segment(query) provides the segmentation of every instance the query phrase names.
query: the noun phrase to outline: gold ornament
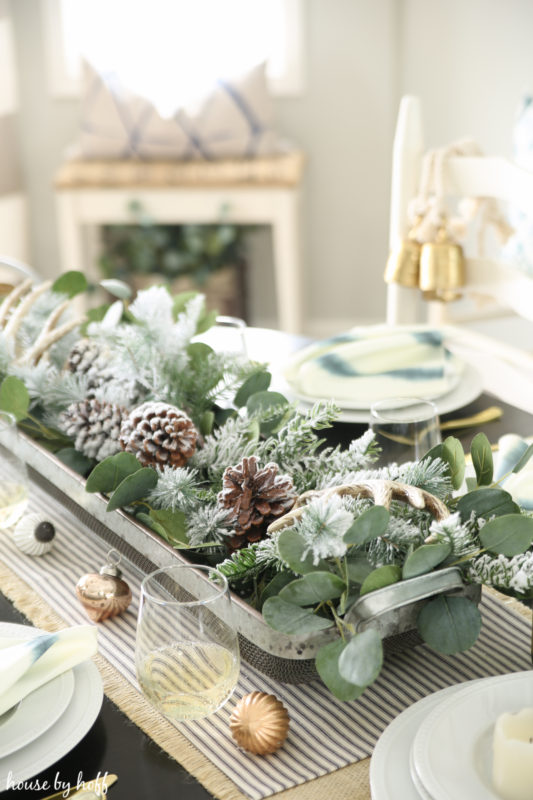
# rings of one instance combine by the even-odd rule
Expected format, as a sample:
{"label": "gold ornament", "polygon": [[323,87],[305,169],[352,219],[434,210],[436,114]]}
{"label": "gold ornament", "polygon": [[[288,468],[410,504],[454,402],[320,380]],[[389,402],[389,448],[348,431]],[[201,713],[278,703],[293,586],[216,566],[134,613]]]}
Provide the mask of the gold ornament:
{"label": "gold ornament", "polygon": [[114,549],[108,553],[108,563],[102,567],[98,573],[89,573],[81,577],[76,586],[76,593],[91,620],[98,622],[115,616],[125,611],[131,603],[132,597],[130,588],[126,582],[121,579],[118,567],[120,556]]}
{"label": "gold ornament", "polygon": [[273,753],[280,748],[287,736],[289,728],[289,715],[282,702],[273,695],[257,691],[244,696],[237,704],[231,715],[229,726],[233,737],[240,746],[251,753],[262,755]]}

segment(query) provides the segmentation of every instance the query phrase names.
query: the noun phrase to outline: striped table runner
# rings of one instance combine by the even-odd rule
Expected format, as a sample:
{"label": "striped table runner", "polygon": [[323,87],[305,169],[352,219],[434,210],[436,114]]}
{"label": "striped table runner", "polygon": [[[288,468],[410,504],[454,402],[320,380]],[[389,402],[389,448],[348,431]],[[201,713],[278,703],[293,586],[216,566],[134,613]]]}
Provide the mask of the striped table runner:
{"label": "striped table runner", "polygon": [[[389,657],[378,680],[357,702],[345,703],[337,702],[319,682],[297,686],[283,685],[266,677],[249,665],[243,663],[237,690],[227,705],[213,716],[204,720],[179,724],[179,731],[247,796],[257,800],[325,775],[369,756],[386,725],[406,707],[434,691],[456,683],[476,678],[530,669],[530,623],[491,595],[485,595],[482,603],[483,631],[476,645],[467,652],[453,656],[442,656],[423,646]],[[17,549],[9,533],[0,532],[0,557],[10,569],[27,583],[69,624],[84,624],[87,618],[74,593],[74,585],[85,572],[96,572],[105,561],[108,547],[71,514],[35,486],[32,492],[31,509],[44,512],[57,528],[54,550],[40,558],[28,557]],[[265,758],[239,751],[229,733],[228,724],[231,711],[238,699],[254,689],[276,694],[288,709],[291,721],[290,733],[283,749]],[[135,688],[134,649],[140,575],[136,568],[121,563],[124,578],[132,588],[133,603],[124,615],[99,624],[99,651]]]}

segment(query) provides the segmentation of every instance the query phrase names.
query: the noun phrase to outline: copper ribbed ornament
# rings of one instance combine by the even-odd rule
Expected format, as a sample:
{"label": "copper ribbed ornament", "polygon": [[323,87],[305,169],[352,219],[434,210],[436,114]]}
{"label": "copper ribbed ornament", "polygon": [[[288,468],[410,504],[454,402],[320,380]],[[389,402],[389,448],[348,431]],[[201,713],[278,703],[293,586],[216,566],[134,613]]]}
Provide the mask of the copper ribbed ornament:
{"label": "copper ribbed ornament", "polygon": [[91,620],[97,622],[113,617],[125,611],[130,605],[132,598],[130,587],[121,577],[121,573],[117,566],[120,561],[120,554],[112,549],[108,554],[108,563],[103,566],[98,573],[89,573],[81,577],[76,586],[76,593]]}
{"label": "copper ribbed ornament", "polygon": [[229,724],[231,733],[237,744],[249,752],[260,755],[264,755],[272,753],[279,749],[287,737],[289,726],[289,715],[282,702],[273,695],[257,691],[244,696],[237,704],[231,715]]}

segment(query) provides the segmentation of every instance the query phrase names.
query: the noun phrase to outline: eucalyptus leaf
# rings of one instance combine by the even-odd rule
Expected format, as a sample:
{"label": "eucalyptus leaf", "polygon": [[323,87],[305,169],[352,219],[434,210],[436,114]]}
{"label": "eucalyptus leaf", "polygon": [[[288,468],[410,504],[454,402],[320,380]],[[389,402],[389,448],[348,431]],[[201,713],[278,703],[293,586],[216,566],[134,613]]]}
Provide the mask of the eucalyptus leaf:
{"label": "eucalyptus leaf", "polygon": [[200,419],[199,428],[201,433],[204,437],[211,434],[214,426],[215,418],[215,413],[211,410],[206,410],[202,415]]}
{"label": "eucalyptus leaf", "polygon": [[77,473],[83,476],[87,475],[95,463],[93,459],[89,458],[82,453],[78,451],[73,447],[61,448],[55,452],[56,457],[65,465]]}
{"label": "eucalyptus leaf", "polygon": [[293,603],[299,606],[308,606],[317,604],[329,600],[340,597],[346,587],[345,582],[338,576],[330,572],[310,572],[303,577],[294,580],[283,588],[278,595],[288,602]]}
{"label": "eucalyptus leaf", "polygon": [[207,311],[202,315],[201,315],[198,321],[196,329],[196,335],[200,335],[210,329],[216,322],[217,317],[219,313],[214,309]]}
{"label": "eucalyptus leaf", "polygon": [[413,578],[431,571],[435,567],[443,561],[451,552],[451,544],[442,542],[444,543],[424,544],[417,548],[408,556],[403,565],[402,572],[403,579]]}
{"label": "eucalyptus leaf", "polygon": [[327,687],[337,699],[344,702],[348,702],[357,699],[363,692],[365,687],[357,686],[347,681],[340,675],[339,668],[339,659],[346,646],[346,643],[341,638],[322,647],[317,651],[315,663],[318,674]]}
{"label": "eucalyptus leaf", "polygon": [[109,494],[117,488],[124,478],[140,470],[142,466],[133,454],[125,452],[120,452],[101,461],[92,471],[86,481],[86,491],[91,493],[98,492]]}
{"label": "eucalyptus leaf", "polygon": [[358,584],[362,584],[367,577],[375,569],[364,555],[356,555],[346,557],[346,568],[349,580]]}
{"label": "eucalyptus leaf", "polygon": [[131,286],[119,279],[105,279],[100,281],[100,285],[108,292],[119,299],[126,300],[131,298],[133,292]]}
{"label": "eucalyptus leaf", "polygon": [[277,572],[273,579],[266,585],[261,594],[260,599],[260,609],[269,597],[273,597],[277,595],[281,589],[289,583],[294,580],[293,572],[283,571],[281,572]]}
{"label": "eucalyptus leaf", "polygon": [[0,386],[0,409],[13,415],[17,421],[25,419],[28,414],[30,399],[28,391],[24,383],[18,378],[14,376],[7,376],[2,382]]}
{"label": "eucalyptus leaf", "polygon": [[524,452],[518,461],[515,465],[512,471],[513,473],[517,473],[523,469],[530,459],[533,454],[533,444],[530,444]]}
{"label": "eucalyptus leaf", "polygon": [[280,555],[282,559],[290,568],[294,573],[303,575],[318,570],[323,571],[327,571],[328,567],[327,563],[321,559],[316,566],[313,562],[313,555],[309,552],[304,559],[303,554],[308,548],[302,536],[293,529],[287,528],[280,533],[277,544]]}
{"label": "eucalyptus leaf", "polygon": [[176,547],[184,547],[188,546],[187,525],[185,514],[181,511],[159,510],[151,509],[149,515],[152,522],[165,532],[165,539]]}
{"label": "eucalyptus leaf", "polygon": [[177,294],[173,298],[173,316],[176,321],[179,315],[179,314],[183,312],[186,308],[189,302],[198,295],[198,291],[188,291]]}
{"label": "eucalyptus leaf", "polygon": [[424,641],[437,651],[446,654],[461,652],[470,648],[477,640],[482,624],[481,615],[476,605],[466,597],[451,597],[440,595],[428,601],[422,608],[418,616],[417,627]]}
{"label": "eucalyptus leaf", "polygon": [[269,408],[282,408],[288,405],[288,399],[278,392],[265,390],[265,391],[256,392],[248,398],[246,405],[249,414]]}
{"label": "eucalyptus leaf", "polygon": [[246,438],[248,442],[258,442],[260,438],[261,432],[259,420],[255,419],[251,419],[248,423],[247,428]]}
{"label": "eucalyptus leaf", "polygon": [[359,593],[363,595],[376,590],[395,583],[401,579],[402,575],[402,569],[397,565],[385,565],[375,569],[367,576],[363,582]]}
{"label": "eucalyptus leaf", "polygon": [[471,476],[467,477],[466,478],[465,482],[466,484],[466,488],[468,492],[474,491],[478,488],[477,479],[474,477],[469,477]]}
{"label": "eucalyptus leaf", "polygon": [[521,512],[518,506],[513,500],[511,495],[503,489],[488,487],[484,487],[464,495],[459,500],[456,507],[463,523],[469,520],[473,511],[479,517],[488,518],[495,516],[500,516]]}
{"label": "eucalyptus leaf", "polygon": [[126,506],[135,501],[143,498],[152,489],[156,486],[158,478],[156,471],[150,467],[145,467],[125,477],[113,493],[110,500],[107,505],[106,510],[111,511]]}
{"label": "eucalyptus leaf", "polygon": [[271,374],[266,371],[262,371],[253,374],[246,379],[235,395],[234,404],[238,407],[242,407],[246,405],[249,398],[254,394],[267,390],[271,381]]}
{"label": "eucalyptus leaf", "polygon": [[80,333],[82,336],[86,336],[88,327],[91,322],[99,322],[103,320],[109,308],[109,304],[103,304],[99,306],[94,308],[88,309],[85,315],[87,320],[80,326]]}
{"label": "eucalyptus leaf", "polygon": [[339,656],[339,672],[341,677],[349,683],[365,687],[372,683],[378,676],[383,663],[383,648],[380,634],[374,629],[370,628],[360,633],[356,634],[348,643]]}
{"label": "eucalyptus leaf", "polygon": [[196,369],[204,362],[208,360],[212,355],[214,351],[210,346],[202,342],[193,342],[187,346],[187,351],[190,361],[190,366]]}
{"label": "eucalyptus leaf", "polygon": [[88,285],[85,275],[79,271],[69,271],[60,275],[52,285],[52,291],[68,295],[68,297],[72,297],[86,290]]}
{"label": "eucalyptus leaf", "polygon": [[493,519],[486,523],[480,533],[480,539],[484,547],[491,552],[509,557],[525,552],[531,545],[533,541],[533,518],[517,514],[508,514]]}
{"label": "eucalyptus leaf", "polygon": [[464,479],[466,465],[463,447],[460,441],[452,436],[448,436],[442,444],[442,451],[441,458],[448,464],[453,488],[457,490],[462,486]]}
{"label": "eucalyptus leaf", "polygon": [[332,625],[332,621],[315,614],[309,609],[303,608],[285,600],[278,595],[267,599],[262,608],[262,614],[266,622],[274,629],[280,632],[293,635],[303,635],[325,629]]}
{"label": "eucalyptus leaf", "polygon": [[349,544],[362,545],[384,534],[387,529],[390,517],[388,510],[384,506],[376,505],[364,511],[354,522],[344,535],[344,541]]}
{"label": "eucalyptus leaf", "polygon": [[474,438],[471,445],[471,456],[477,479],[478,486],[487,486],[491,484],[493,477],[493,457],[490,442],[484,433],[478,433]]}

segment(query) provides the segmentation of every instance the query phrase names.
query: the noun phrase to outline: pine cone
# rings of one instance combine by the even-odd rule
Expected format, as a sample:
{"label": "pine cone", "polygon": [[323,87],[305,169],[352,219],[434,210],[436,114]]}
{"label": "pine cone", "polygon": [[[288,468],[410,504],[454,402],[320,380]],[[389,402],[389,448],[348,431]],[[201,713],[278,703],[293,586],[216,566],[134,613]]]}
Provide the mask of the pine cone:
{"label": "pine cone", "polygon": [[291,509],[296,499],[296,494],[290,475],[278,475],[278,466],[271,462],[259,470],[257,457],[243,458],[238,466],[227,467],[223,476],[223,488],[218,497],[219,504],[233,513],[230,518],[234,523],[235,535],[228,542],[234,550],[249,543],[258,541],[265,537],[266,529],[271,522]]}
{"label": "pine cone", "polygon": [[130,407],[138,401],[139,393],[134,380],[117,378],[115,371],[110,364],[112,352],[107,344],[86,338],[78,340],[71,350],[67,359],[66,366],[72,373],[85,376],[87,383],[87,397],[90,398],[95,396],[97,390],[108,387],[119,390],[124,399],[124,403]]}
{"label": "pine cone", "polygon": [[197,439],[197,431],[192,421],[183,411],[166,403],[149,401],[134,409],[124,421],[120,433],[120,443],[123,449],[134,454],[143,466],[151,466],[162,468],[167,465],[177,468],[184,465],[195,452]]}
{"label": "pine cone", "polygon": [[127,412],[125,408],[109,403],[103,403],[93,398],[88,398],[78,403],[71,404],[60,416],[60,426],[67,435],[73,438],[76,450],[90,458],[94,458],[99,461],[120,451],[119,437],[121,424],[124,416]]}

